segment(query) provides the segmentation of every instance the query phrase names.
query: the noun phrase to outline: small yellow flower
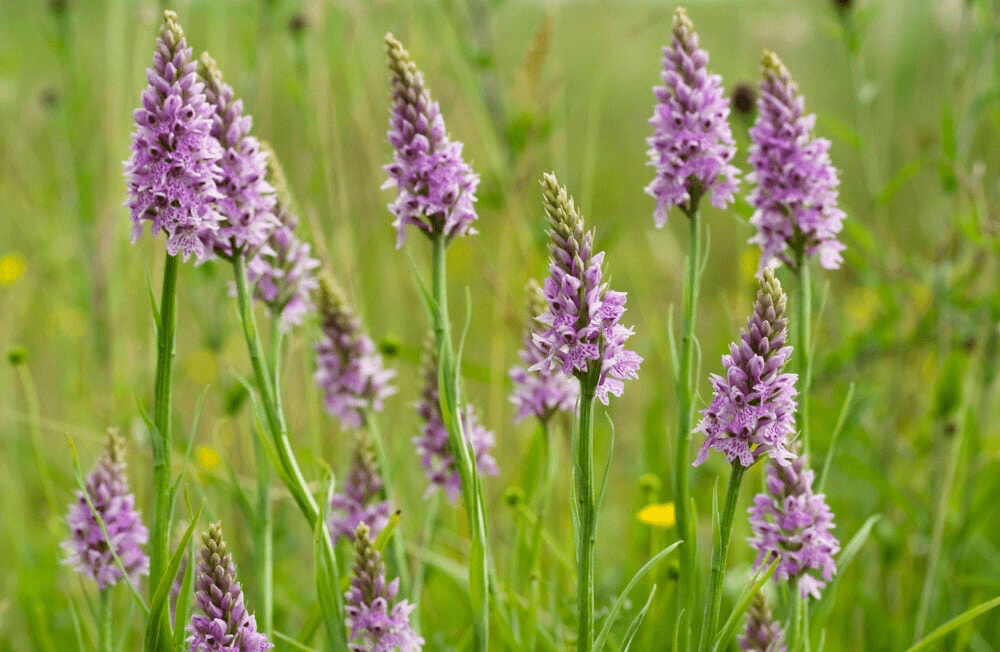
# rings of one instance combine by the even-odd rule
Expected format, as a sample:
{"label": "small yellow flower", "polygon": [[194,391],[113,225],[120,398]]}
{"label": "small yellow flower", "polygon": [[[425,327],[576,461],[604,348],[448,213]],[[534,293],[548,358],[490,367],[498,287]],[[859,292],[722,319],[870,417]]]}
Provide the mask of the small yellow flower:
{"label": "small yellow flower", "polygon": [[675,524],[675,505],[671,502],[660,504],[650,504],[643,508],[638,512],[637,517],[641,522],[651,526],[663,529],[672,528]]}
{"label": "small yellow flower", "polygon": [[197,447],[195,451],[196,460],[200,467],[207,471],[211,471],[217,468],[220,464],[221,460],[218,454],[213,448],[203,445]]}
{"label": "small yellow flower", "polygon": [[14,252],[0,256],[0,286],[6,286],[11,285],[21,279],[25,271],[26,265],[26,261],[20,253]]}

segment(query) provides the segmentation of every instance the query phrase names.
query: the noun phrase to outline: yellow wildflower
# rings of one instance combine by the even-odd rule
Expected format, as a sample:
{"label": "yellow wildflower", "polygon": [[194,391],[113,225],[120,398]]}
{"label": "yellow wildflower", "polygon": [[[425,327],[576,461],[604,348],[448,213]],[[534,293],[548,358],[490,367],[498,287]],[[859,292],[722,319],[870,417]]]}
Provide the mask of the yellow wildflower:
{"label": "yellow wildflower", "polygon": [[0,286],[7,286],[13,284],[22,278],[26,267],[26,261],[20,253],[14,252],[0,256]]}
{"label": "yellow wildflower", "polygon": [[638,512],[637,517],[641,522],[654,527],[665,529],[675,526],[675,505],[671,502],[660,504],[650,504],[643,508]]}
{"label": "yellow wildflower", "polygon": [[211,471],[217,468],[221,462],[221,458],[213,448],[202,445],[196,448],[195,455],[197,461],[200,467],[207,471]]}

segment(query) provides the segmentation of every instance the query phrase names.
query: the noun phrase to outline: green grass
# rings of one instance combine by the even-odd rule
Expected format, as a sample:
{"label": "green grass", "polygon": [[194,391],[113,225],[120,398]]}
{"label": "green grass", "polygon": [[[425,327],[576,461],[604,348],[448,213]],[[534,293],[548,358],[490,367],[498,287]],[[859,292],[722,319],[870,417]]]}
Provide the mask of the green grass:
{"label": "green grass", "polygon": [[[507,375],[520,345],[525,282],[546,273],[544,222],[537,179],[554,169],[596,231],[615,289],[626,290],[642,373],[611,406],[617,444],[596,549],[597,617],[604,615],[632,574],[674,537],[637,522],[642,474],[657,474],[663,487],[654,499],[669,501],[674,416],[667,319],[678,327],[687,224],[676,211],[663,231],[653,230],[644,143],[673,3],[627,1],[333,2],[184,0],[176,6],[191,45],[211,52],[255,119],[254,133],[272,143],[286,168],[309,238],[360,310],[374,339],[398,342],[399,391],[380,420],[404,513],[398,529],[409,542],[423,529],[425,481],[409,439],[417,433],[418,356],[427,328],[410,262],[428,270],[430,249],[414,232],[397,252],[381,167],[387,160],[388,81],[381,37],[390,30],[408,45],[471,164],[481,175],[479,234],[449,248],[452,315],[463,315],[465,286],[473,299],[463,367],[465,392],[496,436],[500,477],[485,479],[492,548],[504,578],[519,516],[504,504],[505,489],[528,482],[523,460],[535,431],[529,423],[513,427]],[[858,48],[847,48],[837,12],[826,2],[692,0],[689,12],[727,87],[756,78],[761,48],[775,50],[795,75],[842,174],[841,205],[847,212],[844,269],[813,272],[815,345],[811,423],[814,466],[820,468],[851,382],[855,390],[825,488],[844,543],[874,514],[882,514],[866,542],[811,617],[813,647],[823,634],[827,650],[905,648],[912,644],[928,560],[936,549],[924,634],[1000,592],[998,361],[1000,192],[1000,45],[994,40],[1000,12],[986,0],[857,2]],[[159,288],[164,246],[148,236],[131,245],[121,169],[158,24],[157,2],[71,1],[59,17],[42,2],[0,2],[0,257],[17,253],[27,263],[22,277],[0,287],[0,350],[25,347],[26,366],[0,366],[0,559],[0,649],[52,651],[77,648],[77,627],[92,650],[97,591],[61,564],[65,509],[76,486],[66,434],[75,440],[86,471],[111,425],[127,434],[131,483],[146,519],[151,509],[148,433],[136,406],[151,407],[156,346],[147,294]],[[182,265],[175,375],[175,468],[179,468],[198,397],[208,388],[185,487],[195,508],[205,499],[203,520],[222,518],[254,608],[251,533],[235,498],[233,478],[252,494],[255,482],[249,403],[229,415],[226,397],[249,370],[226,264]],[[729,211],[704,208],[711,241],[699,307],[698,407],[711,396],[707,378],[751,307],[756,253],[747,249],[749,207],[742,201]],[[353,439],[325,415],[311,380],[315,324],[290,336],[282,384],[293,444],[316,493],[323,464],[345,470]],[[286,491],[275,489],[275,618],[276,630],[294,638],[315,608],[311,538]],[[472,628],[464,590],[443,564],[430,565],[421,610],[428,650],[456,649]],[[658,588],[632,649],[657,651],[673,638],[674,556],[642,579],[608,640],[617,645],[655,581]],[[747,473],[735,523],[720,623],[743,594],[752,559],[743,511],[763,477],[757,466]],[[566,638],[574,632],[573,578],[549,555],[543,574],[545,626],[556,616]],[[572,559],[568,421],[557,425],[564,465],[545,528]],[[712,490],[727,465],[718,458],[691,472],[699,519],[701,569],[707,578]],[[937,649],[997,650],[1000,620],[988,614],[945,635]],[[444,504],[434,552],[463,566],[468,544],[464,510]],[[115,594],[116,636],[129,632],[125,649],[137,649],[143,627],[126,591]],[[597,460],[607,454],[608,422],[597,414]],[[735,118],[739,165],[745,169],[746,131]],[[307,28],[294,35],[287,26],[298,11],[307,17]],[[494,38],[491,48],[475,37],[483,19]],[[489,8],[477,19],[469,6]]]}

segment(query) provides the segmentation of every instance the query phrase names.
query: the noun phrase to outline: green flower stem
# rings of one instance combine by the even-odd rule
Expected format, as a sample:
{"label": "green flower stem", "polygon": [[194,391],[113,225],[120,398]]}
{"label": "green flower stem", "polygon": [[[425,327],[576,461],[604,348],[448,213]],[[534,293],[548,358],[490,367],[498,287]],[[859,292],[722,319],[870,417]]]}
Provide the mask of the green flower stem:
{"label": "green flower stem", "polygon": [[577,536],[578,586],[578,625],[577,652],[590,652],[593,645],[594,621],[594,550],[596,539],[596,518],[593,485],[593,415],[596,384],[593,380],[581,378],[581,386],[575,456],[577,461],[574,467],[578,522]]}
{"label": "green flower stem", "polygon": [[[389,488],[394,486],[391,473],[392,465],[387,455],[385,445],[374,410],[368,409],[363,414],[364,423],[371,437],[377,458],[380,473],[383,485],[380,495],[381,500],[390,500]],[[407,563],[400,529],[398,526],[393,533],[389,546],[391,547],[391,569],[400,582],[400,593],[405,596],[410,596],[411,585],[409,567]],[[392,501],[392,505],[398,510],[399,506],[398,501]]]}
{"label": "green flower stem", "polygon": [[253,532],[255,547],[259,554],[254,555],[258,592],[258,600],[257,613],[262,631],[271,638],[273,631],[273,565],[274,559],[273,536],[273,510],[270,492],[270,463],[257,437],[253,436],[255,462],[257,474],[257,498],[255,522]]}
{"label": "green flower stem", "polygon": [[177,257],[167,255],[164,268],[157,332],[157,360],[154,393],[154,430],[151,434],[153,465],[153,499],[150,544],[150,590],[154,591],[164,572],[166,566],[171,515],[169,500],[171,477],[170,461],[171,439],[171,385],[177,311],[176,306],[176,293],[179,265]]}
{"label": "green flower stem", "polygon": [[803,629],[804,625],[803,614],[803,608],[806,602],[801,597],[799,591],[798,582],[793,582],[791,589],[791,613],[792,615],[788,635],[788,648],[789,652],[798,652],[802,646]]}
{"label": "green flower stem", "polygon": [[[155,375],[153,430],[150,434],[153,464],[153,498],[150,533],[150,601],[160,581],[170,581],[164,576],[169,556],[170,525],[172,520],[171,489],[171,413],[172,365],[174,354],[177,312],[176,297],[179,263],[176,256],[166,255],[159,308],[159,322],[157,326],[157,359]],[[170,626],[167,611],[163,610],[159,629],[161,636],[159,641],[150,641],[150,652],[169,646]]]}
{"label": "green flower stem", "polygon": [[713,550],[710,579],[699,648],[701,650],[707,649],[709,643],[717,634],[717,625],[721,607],[722,587],[734,517],[738,500],[740,486],[745,470],[739,462],[734,462],[732,468],[726,498],[720,518],[719,535]]}
{"label": "green flower stem", "polygon": [[473,454],[464,430],[460,411],[461,399],[458,371],[451,339],[447,300],[446,265],[446,236],[438,233],[432,240],[432,271],[433,325],[439,356],[439,392],[443,417],[448,428],[450,441],[460,476],[470,530],[469,580],[470,598],[475,619],[475,649],[480,652],[488,650],[489,624],[490,569],[488,537],[480,484]]}
{"label": "green flower stem", "polygon": [[[241,255],[233,259],[234,272],[240,316],[255,378],[260,394],[267,428],[275,446],[277,456],[289,491],[305,517],[310,527],[314,530],[320,517],[320,510],[300,469],[291,446],[277,390],[277,378],[271,378],[268,370],[253,311],[252,297],[246,274],[246,261]],[[344,623],[343,595],[336,589],[331,596],[338,614],[324,622],[339,651],[347,652],[347,636]],[[339,588],[340,582],[336,561],[336,554],[330,536],[323,536],[322,541],[324,555],[331,561],[332,585]]]}
{"label": "green flower stem", "polygon": [[112,614],[111,603],[112,587],[107,588],[99,591],[99,599],[97,620],[98,636],[98,648],[99,652],[112,652],[113,648],[112,639]]}
{"label": "green flower stem", "polygon": [[811,384],[811,284],[808,258],[801,252],[797,255],[798,281],[798,345],[797,349],[799,365],[800,407],[799,411],[804,455],[808,456],[810,452],[810,436],[809,403]]}
{"label": "green flower stem", "polygon": [[674,498],[677,537],[684,542],[680,547],[679,604],[688,615],[686,635],[680,638],[682,649],[689,649],[692,618],[696,602],[695,584],[696,537],[690,535],[693,525],[689,521],[689,471],[690,465],[689,454],[691,438],[693,406],[692,365],[694,348],[696,308],[699,290],[701,251],[699,213],[696,207],[686,213],[689,224],[689,252],[686,260],[685,279],[683,294],[683,317],[680,360],[676,382],[677,445],[676,456]]}

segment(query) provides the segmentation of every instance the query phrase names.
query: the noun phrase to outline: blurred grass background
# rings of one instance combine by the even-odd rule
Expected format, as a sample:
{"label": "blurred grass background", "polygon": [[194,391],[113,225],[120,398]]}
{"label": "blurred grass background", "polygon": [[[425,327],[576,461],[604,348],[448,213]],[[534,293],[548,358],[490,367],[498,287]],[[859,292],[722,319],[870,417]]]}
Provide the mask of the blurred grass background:
{"label": "blurred grass background", "polygon": [[[451,314],[460,316],[466,286],[473,307],[465,367],[467,393],[496,437],[501,476],[487,481],[494,548],[503,578],[517,517],[502,498],[530,469],[531,424],[512,425],[507,374],[521,343],[525,281],[545,275],[546,252],[537,178],[552,168],[575,196],[607,257],[612,285],[627,292],[642,374],[609,409],[618,436],[598,544],[598,608],[606,606],[643,561],[675,536],[635,520],[645,502],[670,500],[673,393],[667,335],[672,307],[679,306],[687,227],[675,213],[663,231],[653,230],[645,153],[662,46],[668,42],[674,2],[477,0],[433,2],[262,0],[182,0],[174,4],[194,52],[209,50],[255,119],[254,134],[273,143],[287,170],[307,233],[399,370],[400,391],[381,420],[396,464],[404,536],[414,541],[423,526],[425,481],[410,442],[419,425],[411,406],[419,390],[418,352],[426,329],[411,268],[428,270],[429,249],[417,233],[397,252],[383,190],[389,91],[381,36],[391,30],[408,46],[442,108],[450,132],[482,177],[477,234],[450,247]],[[776,50],[794,74],[842,173],[846,260],[843,270],[814,274],[818,307],[812,437],[819,467],[850,383],[857,386],[826,489],[843,543],[873,514],[882,515],[864,547],[822,603],[812,628],[829,649],[895,650],[911,643],[937,513],[943,513],[942,545],[929,604],[929,628],[1000,591],[1000,452],[997,392],[1000,74],[1000,4],[994,0],[859,0],[845,10],[826,0],[691,0],[688,10],[727,88],[756,79],[761,48]],[[77,442],[86,472],[111,425],[128,434],[132,487],[149,515],[149,451],[137,404],[150,406],[155,349],[147,286],[158,292],[164,246],[148,236],[131,245],[121,169],[159,22],[159,3],[116,0],[2,0],[0,14],[0,348],[25,362],[0,368],[0,515],[0,650],[62,650],[75,645],[74,605],[85,640],[92,635],[86,607],[94,591],[60,563],[65,507],[75,490],[67,434]],[[225,266],[182,267],[175,389],[179,462],[199,395],[206,394],[186,486],[193,502],[206,498],[208,518],[223,518],[240,567],[250,569],[248,537],[233,485],[254,486],[249,413],[235,388],[248,367]],[[707,379],[750,308],[758,254],[747,247],[749,207],[742,202],[728,212],[704,209],[711,240],[699,310],[701,406],[710,395]],[[347,464],[352,440],[324,415],[311,379],[315,325],[293,335],[284,380],[286,411],[306,474],[318,479],[321,460],[341,471]],[[276,626],[294,636],[314,607],[309,535],[287,497],[277,491]],[[470,627],[463,592],[446,571],[434,570],[422,599],[428,650],[456,649]],[[655,575],[659,590],[636,649],[669,649],[673,584],[667,563]],[[941,649],[997,650],[1000,619],[990,614],[948,638]],[[715,460],[694,472],[706,569],[711,493],[724,465]],[[729,600],[738,595],[752,559],[745,520],[738,517],[730,563]],[[463,554],[462,511],[445,506],[435,550],[458,559]],[[551,612],[572,623],[571,574],[551,561]],[[567,508],[547,525],[571,558],[573,536]],[[118,591],[115,611],[138,632],[125,591]],[[732,117],[745,168],[748,118]],[[643,491],[639,477],[657,475],[663,488]],[[742,504],[762,480],[754,468]],[[599,420],[598,442],[609,441],[605,420]],[[568,506],[569,466],[559,499]]]}

